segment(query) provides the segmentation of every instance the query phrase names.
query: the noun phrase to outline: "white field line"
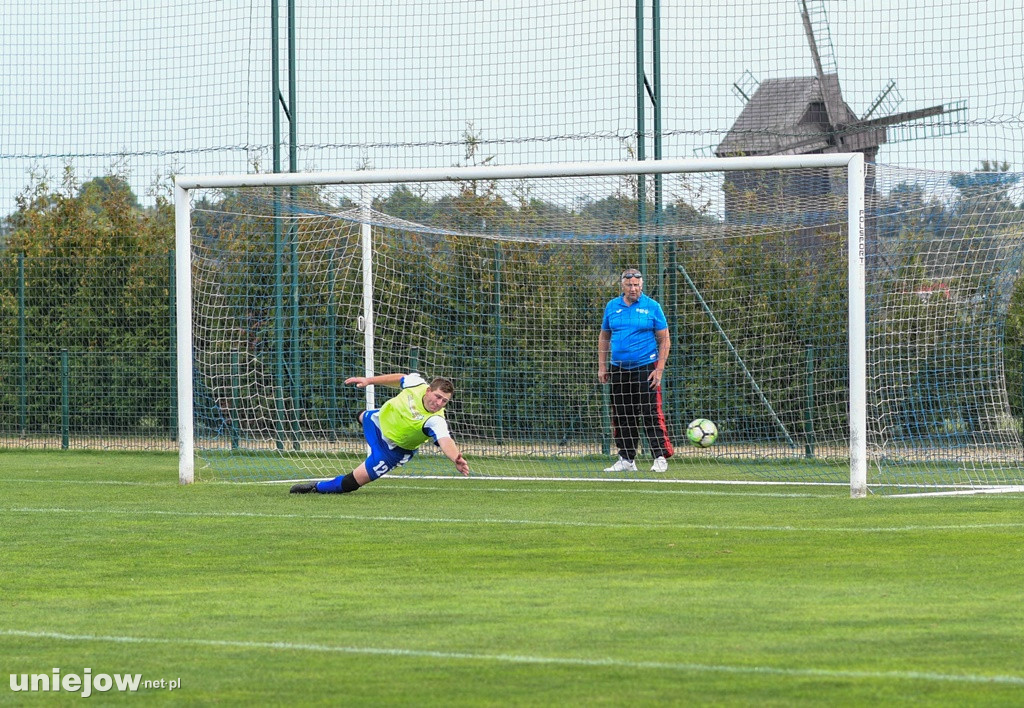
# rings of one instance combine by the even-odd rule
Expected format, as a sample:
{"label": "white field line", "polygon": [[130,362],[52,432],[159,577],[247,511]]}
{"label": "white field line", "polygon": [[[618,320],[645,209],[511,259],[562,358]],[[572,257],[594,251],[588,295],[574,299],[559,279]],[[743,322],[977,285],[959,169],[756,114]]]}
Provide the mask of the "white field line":
{"label": "white field line", "polygon": [[518,664],[634,669],[694,673],[714,673],[772,675],[791,677],[814,677],[838,679],[920,681],[979,684],[1003,684],[1024,686],[1024,677],[1010,675],[947,674],[921,671],[866,671],[805,668],[801,669],[755,666],[708,664],[684,662],[633,661],[608,658],[559,657],[424,650],[382,647],[366,647],[273,641],[269,642],[145,637],[107,635],[71,634],[56,632],[0,629],[0,636],[79,642],[98,642],[122,644],[192,646],[219,648],[367,655]]}
{"label": "white field line", "polygon": [[721,531],[809,533],[854,533],[858,532],[891,533],[929,531],[958,531],[1024,528],[1024,521],[1018,522],[980,524],[912,525],[888,527],[827,527],[776,525],[732,525],[710,524],[601,522],[541,519],[430,517],[375,515],[297,513],[237,512],[202,512],[126,509],[80,509],[64,507],[0,507],[0,513],[110,515],[125,517],[164,517],[221,519],[226,518],[288,519],[398,523],[488,525],[573,527],[577,528],[666,529]]}
{"label": "white field line", "polygon": [[[564,478],[512,477],[494,477],[465,479],[448,476],[403,476],[395,475],[388,478],[388,482],[399,481],[399,486],[408,489],[443,489],[452,483],[469,484],[482,481],[483,485],[474,487],[475,491],[526,493],[602,493],[679,494],[711,496],[746,496],[780,498],[820,498],[834,496],[826,493],[755,492],[745,490],[725,492],[708,490],[664,489],[637,489],[642,485],[687,485],[753,487],[782,487],[791,486],[829,488],[846,487],[844,483],[822,482],[737,481],[682,480],[660,479],[615,479],[593,478],[568,480]],[[903,499],[939,496],[968,496],[980,494],[1011,494],[1024,492],[1024,486],[986,486],[950,491],[886,494],[884,498]],[[157,482],[114,480],[62,480],[61,485],[89,485],[173,487],[181,486],[177,481]],[[332,477],[279,480],[253,481],[203,481],[202,485],[250,486],[282,485],[331,479]],[[551,482],[568,482],[574,486],[564,488],[538,487],[508,488],[490,487],[496,481]],[[54,480],[37,478],[0,478],[0,484],[10,483],[21,484],[33,483],[52,484]],[[586,483],[602,484],[611,483],[607,489],[579,488]],[[435,486],[416,485],[415,482],[438,480],[443,484]],[[623,488],[622,483],[632,483]]]}
{"label": "white field line", "polygon": [[[555,493],[560,495],[571,494],[611,494],[618,495],[635,494],[650,495],[759,497],[782,498],[809,498],[818,499],[835,497],[830,494],[799,492],[765,492],[742,490],[724,491],[701,489],[667,488],[641,488],[638,484],[625,487],[617,485],[608,485],[600,487],[585,487],[573,481],[569,487],[560,487],[525,485],[513,488],[492,486],[490,483],[473,486],[471,491],[486,493],[492,492],[522,494],[527,493],[532,494]],[[448,485],[430,485],[416,484],[416,481],[404,481],[388,489],[417,490],[446,490]],[[266,481],[254,484],[268,484]],[[551,480],[563,482],[565,480]]]}
{"label": "white field line", "polygon": [[[464,485],[475,492],[558,493],[653,494],[697,494],[767,497],[802,497],[817,498],[835,496],[827,493],[793,492],[750,492],[741,489],[732,492],[686,489],[669,489],[664,485],[724,485],[774,487],[798,484],[803,487],[832,485],[829,483],[722,483],[682,480],[567,480],[557,477],[478,477],[472,478],[437,476],[403,476],[393,475],[373,486],[378,489],[394,484],[390,489],[449,490],[454,485]],[[196,483],[198,487],[274,487],[292,485],[298,482],[321,482],[335,478],[326,477],[297,477],[292,480],[266,480],[247,482],[233,482],[214,480]],[[59,480],[60,485],[106,485],[132,487],[181,487],[177,480],[162,482],[133,482],[122,480]],[[10,484],[23,485],[29,484],[54,485],[54,478],[34,477],[0,477],[0,485]],[[495,482],[560,483],[568,487],[551,487],[546,484],[536,487],[524,485],[520,488],[494,487]],[[661,489],[641,489],[648,484]],[[436,480],[436,485],[417,484]],[[601,487],[586,487],[589,483]],[[621,483],[635,483],[624,487]]]}
{"label": "white field line", "polygon": [[[644,483],[665,484],[768,486],[786,486],[821,487],[836,486],[832,483],[724,482],[710,482],[695,480],[573,480],[568,487],[553,487],[544,485],[510,488],[489,486],[498,478],[470,480],[460,480],[456,478],[430,477],[392,477],[387,482],[402,480],[395,488],[422,490],[440,490],[448,488],[447,484],[437,485],[422,485],[415,482],[433,479],[450,479],[469,486],[472,481],[480,481],[484,484],[472,487],[473,491],[484,492],[581,494],[581,493],[676,495],[789,498],[807,498],[820,499],[839,498],[829,490],[818,492],[763,492],[738,489],[731,491],[723,491],[704,489],[640,488]],[[901,499],[956,495],[969,496],[973,494],[988,493],[1024,492],[1023,487],[989,487],[953,492],[933,492],[914,494],[901,493],[879,496],[878,499]],[[308,478],[283,481],[266,481],[237,483],[219,482],[214,484],[274,485],[314,480]],[[635,482],[639,484],[623,487],[618,484],[611,484],[600,487],[579,486],[588,482],[603,483]],[[541,480],[534,478],[521,478],[525,481],[567,482],[566,480],[554,478]],[[1020,501],[1020,497],[1004,497],[1004,499]],[[517,481],[512,478],[501,478],[507,481]]]}
{"label": "white field line", "polygon": [[[389,476],[386,483],[399,482],[396,486],[405,489],[436,490],[451,489],[450,484],[465,484],[475,491],[527,493],[577,493],[581,492],[616,493],[715,495],[814,498],[833,496],[826,493],[752,492],[745,489],[729,492],[706,490],[664,488],[663,484],[694,485],[778,486],[794,485],[805,486],[835,486],[829,483],[710,482],[695,480],[675,480],[603,479],[569,480],[562,478],[480,478],[470,479],[436,476]],[[233,486],[282,486],[302,482],[327,480],[333,477],[254,481],[201,481],[198,485]],[[60,484],[131,486],[180,487],[179,481],[155,482],[115,480],[71,480],[61,479]],[[516,489],[491,486],[497,481],[549,482],[570,483],[570,487],[525,486]],[[54,484],[53,478],[0,478],[0,484]],[[416,482],[439,480],[437,485],[417,485]],[[659,489],[644,489],[639,487],[649,483],[663,488]],[[581,486],[588,483],[599,484],[605,488],[589,488]],[[635,483],[622,487],[623,482]]]}
{"label": "white field line", "polygon": [[[575,483],[584,483],[588,482],[626,484],[634,483],[643,484],[665,484],[739,486],[795,486],[818,487],[850,487],[848,482],[783,481],[779,480],[725,480],[649,478],[578,477],[570,479]],[[535,481],[562,482],[566,481],[566,477],[506,476],[495,476],[462,478],[452,475],[400,475],[392,475],[390,479],[410,480],[414,481],[427,479],[440,480],[469,481]]]}
{"label": "white field line", "polygon": [[[574,484],[597,483],[619,485],[680,485],[742,487],[796,487],[836,489],[845,490],[850,485],[846,482],[755,480],[660,479],[581,477],[574,478],[554,477],[498,476],[463,478],[451,475],[405,475],[397,474],[388,476],[389,481],[401,480],[406,481],[441,480],[450,483],[469,483],[474,481],[488,483],[499,481],[545,482],[570,482]],[[934,491],[924,491],[916,493],[898,492],[888,496],[895,498],[907,498],[988,493],[999,494],[1024,492],[1024,485],[986,485],[950,484],[934,486]],[[241,482],[241,484],[253,484],[272,485],[331,479],[331,477],[279,480],[269,480],[253,482]],[[874,485],[874,489],[893,488],[925,489],[919,486],[882,484]],[[763,496],[832,496],[822,494],[812,495],[780,494],[770,493]],[[710,494],[724,494],[721,492],[700,492]]]}
{"label": "white field line", "polygon": [[57,484],[61,486],[70,485],[99,485],[122,486],[159,487],[176,487],[180,484],[176,481],[158,482],[154,482],[119,480],[70,480],[57,477],[48,479],[38,478],[26,478],[22,479],[12,478],[6,478],[0,479],[0,484],[9,483],[19,484],[38,483],[46,484],[50,485]]}
{"label": "white field line", "polygon": [[975,494],[1008,494],[1024,492],[1024,486],[1020,485],[1009,485],[998,487],[983,487],[965,490],[926,492],[899,495],[903,498],[912,498],[934,496],[963,496]]}
{"label": "white field line", "polygon": [[[496,479],[457,480],[439,477],[395,477],[387,479],[388,484],[398,479],[404,480],[390,489],[443,490],[450,489],[453,482],[467,485],[472,491],[481,492],[532,493],[571,493],[658,494],[716,496],[744,496],[782,498],[819,498],[833,496],[820,493],[760,492],[741,490],[727,492],[721,491],[672,488],[644,489],[637,485],[621,486],[617,484],[599,488],[581,486],[584,482],[571,481],[569,487],[529,486],[525,485],[520,488],[507,488],[491,486]],[[70,480],[60,479],[60,485],[90,485],[176,487],[182,486],[176,481],[154,482],[111,480]],[[238,487],[250,486],[287,485],[302,482],[314,481],[314,477],[298,479],[265,481],[213,481],[199,482],[200,486],[212,485]],[[31,478],[0,478],[0,484],[55,484],[55,479]],[[446,480],[436,485],[423,485],[414,483],[433,479]],[[632,481],[642,483],[650,480],[585,480],[599,484],[608,481]],[[542,480],[533,478],[524,481],[565,482],[567,480],[554,478]],[[381,488],[384,483],[377,483],[376,487]],[[317,481],[332,478],[316,478]],[[477,486],[471,482],[483,482]],[[509,478],[502,481],[516,481]]]}
{"label": "white field line", "polygon": [[[828,498],[834,495],[818,493],[760,492],[743,490],[729,491],[660,488],[662,489],[646,489],[635,486],[624,488],[619,486],[599,488],[578,486],[574,481],[570,487],[526,486],[518,488],[495,487],[490,480],[483,484],[475,486],[465,482],[470,488],[459,491],[513,493],[518,494],[531,493],[583,494],[587,493],[608,494],[631,494],[752,497],[787,498]],[[182,486],[177,482],[138,482],[111,480],[62,480],[60,485],[90,485],[176,487]],[[218,482],[199,482],[201,486],[211,485],[232,487],[282,485],[319,480],[304,478],[284,481]],[[443,491],[451,488],[449,484],[427,485],[403,482],[389,489]],[[0,483],[25,483],[54,484],[54,479],[0,479]],[[375,487],[380,490],[385,486],[379,482]],[[566,480],[551,480],[562,482]]]}

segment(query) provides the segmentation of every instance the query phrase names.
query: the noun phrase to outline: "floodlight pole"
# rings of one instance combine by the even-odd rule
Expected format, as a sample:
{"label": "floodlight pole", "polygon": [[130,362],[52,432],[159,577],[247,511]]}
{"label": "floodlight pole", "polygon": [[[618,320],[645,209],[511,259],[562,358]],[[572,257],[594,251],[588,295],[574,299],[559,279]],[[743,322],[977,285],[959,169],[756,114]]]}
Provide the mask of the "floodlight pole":
{"label": "floodlight pole", "polygon": [[[636,109],[637,133],[636,156],[637,161],[644,161],[646,157],[645,87],[646,83],[644,40],[644,0],[636,0],[635,8],[636,82]],[[637,220],[640,237],[639,259],[636,265],[642,273],[646,273],[646,242],[645,235],[646,213],[646,193],[645,176],[641,173],[637,178]]]}
{"label": "floodlight pole", "polygon": [[[636,157],[638,161],[646,161],[646,105],[648,98],[651,103],[653,123],[653,138],[654,160],[662,160],[661,48],[660,35],[660,0],[652,0],[652,76],[649,82],[645,65],[645,0],[636,0],[635,11],[637,140]],[[644,175],[637,175],[637,220],[641,237],[639,261],[636,265],[643,273],[647,273],[645,228],[648,218],[646,207],[646,184]],[[656,245],[657,277],[652,284],[658,297],[663,297],[665,271],[663,243],[659,235]],[[654,173],[654,222],[660,223],[663,207],[663,174]]]}
{"label": "floodlight pole", "polygon": [[[301,354],[299,346],[299,324],[298,259],[297,228],[293,217],[289,217],[287,239],[290,280],[286,307],[284,272],[285,247],[281,232],[280,199],[275,189],[274,208],[275,280],[275,376],[279,411],[287,410],[285,400],[290,396],[296,417],[292,422],[293,448],[298,449],[299,430],[298,415],[302,405]],[[296,105],[297,95],[296,60],[295,0],[287,0],[288,101],[284,100],[280,85],[280,55],[279,0],[271,0],[271,18],[273,162],[273,173],[281,173],[281,112],[289,122],[289,172],[297,172],[297,126]],[[277,449],[283,449],[287,421],[279,418],[277,422]],[[288,351],[290,377],[286,378],[285,323],[287,318],[290,333]],[[290,190],[291,204],[296,200],[296,191],[293,186]],[[286,316],[286,309],[290,310],[290,317]]]}
{"label": "floodlight pole", "polygon": [[[652,7],[653,94],[651,98],[654,112],[653,121],[654,137],[654,159],[660,161],[663,157],[662,146],[661,53],[660,30],[660,0],[653,0]],[[665,279],[666,269],[665,265],[664,242],[659,230],[656,248],[657,270],[657,294],[659,298],[665,298]],[[656,223],[660,228],[663,210],[663,175],[657,172],[654,177],[655,187],[654,206]]]}

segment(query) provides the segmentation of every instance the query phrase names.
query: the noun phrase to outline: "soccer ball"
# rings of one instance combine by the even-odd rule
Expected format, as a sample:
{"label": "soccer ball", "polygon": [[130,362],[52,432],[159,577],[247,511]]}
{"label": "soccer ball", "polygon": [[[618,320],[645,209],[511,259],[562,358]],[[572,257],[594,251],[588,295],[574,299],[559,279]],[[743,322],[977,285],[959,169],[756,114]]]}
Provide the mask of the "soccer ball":
{"label": "soccer ball", "polygon": [[702,418],[697,418],[688,425],[686,433],[688,439],[693,445],[704,448],[711,446],[716,441],[718,434],[718,429],[716,425],[713,421]]}

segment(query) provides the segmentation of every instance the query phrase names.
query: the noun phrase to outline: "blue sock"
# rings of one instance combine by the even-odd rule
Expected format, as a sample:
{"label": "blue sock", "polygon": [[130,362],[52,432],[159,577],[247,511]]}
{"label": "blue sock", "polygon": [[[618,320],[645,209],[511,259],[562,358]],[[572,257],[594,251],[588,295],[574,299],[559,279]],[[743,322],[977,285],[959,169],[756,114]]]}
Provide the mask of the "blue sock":
{"label": "blue sock", "polygon": [[331,480],[322,480],[317,483],[316,487],[316,491],[320,493],[341,493],[342,490],[341,481],[345,475],[341,475]]}
{"label": "blue sock", "polygon": [[353,473],[349,473],[345,475],[340,475],[331,480],[317,482],[316,490],[320,493],[347,493],[355,491],[360,488],[360,484],[356,481]]}

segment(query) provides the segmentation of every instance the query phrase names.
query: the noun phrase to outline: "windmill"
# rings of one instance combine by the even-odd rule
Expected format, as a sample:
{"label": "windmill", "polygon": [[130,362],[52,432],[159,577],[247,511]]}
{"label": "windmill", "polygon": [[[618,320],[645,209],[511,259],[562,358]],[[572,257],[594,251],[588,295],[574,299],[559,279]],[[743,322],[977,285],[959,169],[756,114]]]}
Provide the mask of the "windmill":
{"label": "windmill", "polygon": [[[907,128],[909,124],[931,117],[965,110],[965,103],[943,104],[902,112],[894,112],[903,100],[893,79],[862,116],[858,117],[843,99],[838,70],[824,9],[824,0],[797,0],[815,72],[814,76],[768,79],[758,82],[749,71],[734,86],[734,91],[746,104],[726,136],[713,150],[718,157],[738,155],[775,155],[841,152],[862,152],[868,162],[874,162],[880,146],[893,140],[889,130],[895,127]],[[735,177],[733,186],[749,190],[752,185],[735,184],[741,177]],[[818,189],[827,190],[829,185],[823,183]]]}

